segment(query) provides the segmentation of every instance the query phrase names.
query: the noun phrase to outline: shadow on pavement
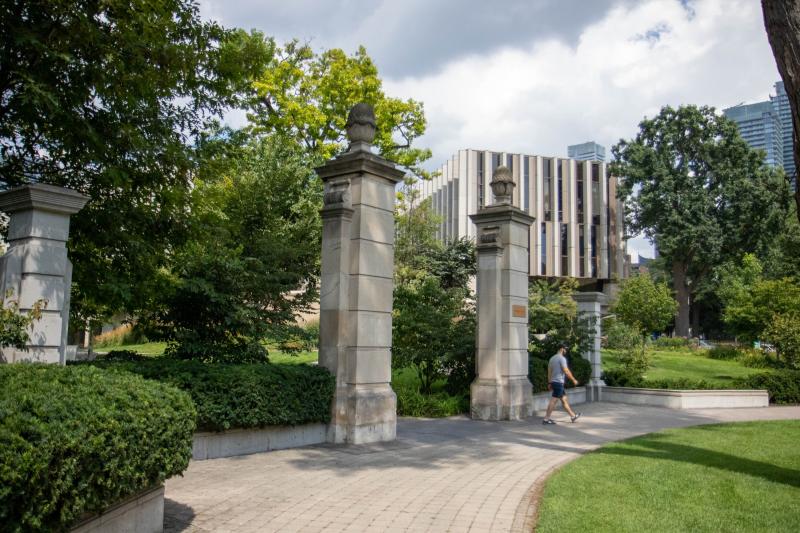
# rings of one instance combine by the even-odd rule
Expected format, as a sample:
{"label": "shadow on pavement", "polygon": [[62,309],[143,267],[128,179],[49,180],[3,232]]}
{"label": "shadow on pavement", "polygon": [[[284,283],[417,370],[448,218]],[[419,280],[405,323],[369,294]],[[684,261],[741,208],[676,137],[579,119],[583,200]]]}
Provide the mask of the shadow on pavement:
{"label": "shadow on pavement", "polygon": [[188,530],[191,526],[192,522],[196,516],[193,508],[187,505],[180,503],[169,498],[164,498],[164,533],[179,533]]}

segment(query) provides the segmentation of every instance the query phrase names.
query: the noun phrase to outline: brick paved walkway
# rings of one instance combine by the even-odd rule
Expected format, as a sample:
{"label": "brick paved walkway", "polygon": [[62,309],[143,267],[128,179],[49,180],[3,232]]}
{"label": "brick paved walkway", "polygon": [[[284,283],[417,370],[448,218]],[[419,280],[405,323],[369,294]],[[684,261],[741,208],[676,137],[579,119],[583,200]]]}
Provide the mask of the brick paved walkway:
{"label": "brick paved walkway", "polygon": [[576,424],[570,424],[567,416],[560,411],[557,426],[542,426],[539,417],[520,422],[476,422],[463,417],[435,420],[401,419],[398,424],[398,439],[393,443],[345,447],[323,445],[223,459],[193,462],[183,477],[174,478],[166,483],[165,525],[168,532],[279,532],[448,531],[530,531],[532,489],[556,467],[604,443],[666,428],[727,421],[800,418],[800,407],[779,407],[751,409],[681,411],[602,403],[580,406],[585,416]]}

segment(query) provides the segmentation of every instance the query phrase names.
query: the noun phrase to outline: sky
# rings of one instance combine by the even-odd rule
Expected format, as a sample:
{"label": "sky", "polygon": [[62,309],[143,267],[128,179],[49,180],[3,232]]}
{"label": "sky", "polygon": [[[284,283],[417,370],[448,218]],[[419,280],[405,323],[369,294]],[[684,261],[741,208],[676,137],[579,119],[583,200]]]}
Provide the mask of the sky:
{"label": "sky", "polygon": [[[566,157],[567,146],[591,140],[606,146],[609,160],[611,146],[620,140],[634,137],[641,119],[655,116],[663,105],[706,104],[718,109],[767,99],[779,77],[764,28],[759,0],[215,0],[200,0],[200,15],[232,28],[259,29],[280,43],[296,38],[319,50],[338,47],[350,54],[363,44],[377,66],[387,95],[423,102],[429,128],[416,144],[434,151],[428,168],[436,169],[459,149],[470,148]],[[653,248],[643,237],[629,240],[629,251],[652,257]],[[230,116],[232,126],[241,117]]]}

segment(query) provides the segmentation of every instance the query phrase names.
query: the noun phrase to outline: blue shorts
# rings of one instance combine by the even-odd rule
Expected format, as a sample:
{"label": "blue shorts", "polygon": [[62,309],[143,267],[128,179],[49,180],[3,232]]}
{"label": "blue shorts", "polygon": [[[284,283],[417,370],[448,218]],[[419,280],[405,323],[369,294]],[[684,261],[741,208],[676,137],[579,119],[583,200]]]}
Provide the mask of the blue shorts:
{"label": "blue shorts", "polygon": [[552,397],[560,399],[564,396],[564,383],[556,382],[552,382],[550,383],[552,390]]}

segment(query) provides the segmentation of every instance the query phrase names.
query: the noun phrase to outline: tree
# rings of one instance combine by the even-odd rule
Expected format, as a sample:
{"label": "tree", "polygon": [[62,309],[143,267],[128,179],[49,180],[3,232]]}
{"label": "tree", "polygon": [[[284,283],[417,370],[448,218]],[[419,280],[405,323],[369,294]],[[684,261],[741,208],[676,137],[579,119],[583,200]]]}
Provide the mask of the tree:
{"label": "tree", "polygon": [[56,2],[4,2],[0,16],[0,187],[11,187],[29,182],[41,182],[73,188],[92,197],[86,207],[71,222],[70,254],[74,267],[73,310],[86,315],[146,307],[161,288],[159,270],[167,264],[171,247],[185,236],[189,187],[196,162],[193,144],[208,123],[250,90],[250,80],[259,73],[273,52],[260,35],[250,36],[240,31],[228,31],[213,22],[201,22],[194,0],[164,0],[158,3],[141,0],[67,0]]}
{"label": "tree", "polygon": [[[761,0],[765,26],[770,44],[789,100],[791,110],[793,131],[793,150],[796,167],[800,168],[800,13],[800,0]],[[795,177],[795,190],[794,195],[797,218],[800,222],[800,188]]]}
{"label": "tree", "polygon": [[293,331],[295,314],[306,309],[317,296],[321,223],[318,212],[322,204],[322,190],[318,179],[306,164],[304,151],[290,140],[271,136],[253,141],[235,151],[222,177],[210,182],[196,181],[190,241],[177,250],[172,275],[172,283],[165,296],[163,309],[147,320],[171,343],[168,352],[179,357],[215,361],[265,360],[266,353],[261,344],[266,336],[280,341]]}
{"label": "tree", "polygon": [[385,96],[377,69],[364,48],[360,47],[354,55],[348,57],[341,49],[331,49],[316,55],[309,46],[293,41],[277,49],[273,60],[254,84],[258,96],[251,101],[249,117],[255,133],[277,133],[294,140],[306,148],[316,165],[333,156],[345,147],[345,125],[349,111],[355,103],[364,102],[374,106],[377,125],[377,131],[374,143],[381,155],[408,169],[413,175],[428,176],[420,164],[432,156],[430,150],[411,147],[413,141],[424,133],[426,124],[422,103],[410,99],[404,100]]}
{"label": "tree", "polygon": [[611,165],[612,174],[621,177],[619,196],[626,200],[626,223],[631,234],[642,232],[655,243],[664,259],[670,263],[678,310],[675,332],[682,337],[689,335],[690,303],[714,268],[732,256],[747,252],[764,252],[773,236],[781,233],[789,200],[787,184],[778,171],[765,166],[762,152],[751,149],[739,135],[735,124],[708,107],[684,106],[676,109],[666,106],[655,118],[642,120],[635,139],[621,141],[613,147],[614,161]]}
{"label": "tree", "polygon": [[556,352],[561,344],[567,344],[569,354],[576,354],[580,357],[591,350],[595,331],[593,318],[580,315],[573,296],[578,287],[577,279],[570,278],[551,283],[541,280],[533,281],[529,287],[529,351],[533,358],[548,359]]}
{"label": "tree", "polygon": [[612,311],[620,321],[637,329],[642,336],[664,330],[673,320],[677,305],[668,287],[664,284],[655,284],[648,274],[642,274],[623,280],[618,297],[612,307]]}

